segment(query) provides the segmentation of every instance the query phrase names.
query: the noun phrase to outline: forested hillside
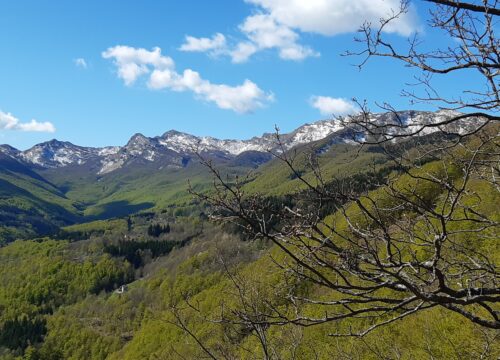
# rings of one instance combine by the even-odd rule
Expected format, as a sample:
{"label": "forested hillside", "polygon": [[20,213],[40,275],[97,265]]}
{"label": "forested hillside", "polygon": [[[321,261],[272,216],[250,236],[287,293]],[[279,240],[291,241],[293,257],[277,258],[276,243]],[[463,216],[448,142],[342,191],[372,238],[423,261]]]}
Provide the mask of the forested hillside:
{"label": "forested hillside", "polygon": [[[494,358],[500,355],[497,331],[475,324],[459,314],[454,314],[440,307],[430,307],[403,321],[392,322],[382,329],[360,338],[331,337],[332,333],[363,328],[378,321],[377,317],[351,318],[333,323],[321,320],[338,298],[337,292],[309,279],[292,276],[293,260],[270,240],[251,240],[234,225],[213,225],[204,218],[205,205],[198,203],[188,217],[179,216],[174,209],[129,216],[114,220],[103,220],[62,228],[54,240],[17,241],[0,249],[0,292],[2,357],[7,359],[22,355],[28,358],[52,359],[83,358],[103,359],[174,358],[201,358],[210,353],[216,358],[257,358],[266,351],[276,358],[339,358],[372,359],[397,357],[406,358]],[[450,161],[446,170],[442,161],[429,160],[407,175],[390,168],[375,175],[360,176],[368,171],[353,171],[353,161],[347,159],[351,166],[342,177],[362,184],[371,179],[392,179],[392,188],[406,189],[437,211],[444,206],[448,195],[446,189],[418,179],[418,175],[448,173],[450,181],[460,183],[463,175]],[[465,202],[474,205],[474,214],[481,214],[493,221],[500,221],[497,208],[500,198],[488,182],[474,175],[468,182]],[[452,226],[458,233],[452,237],[471,253],[491,254],[488,261],[499,262],[496,229],[491,227],[491,237],[474,236],[474,221]],[[324,219],[336,231],[329,236],[347,238],[348,228],[340,209]],[[385,188],[371,189],[360,187],[359,192],[388,208],[394,200]],[[274,181],[281,186],[296,181],[291,170],[280,169]],[[301,318],[319,319],[317,326],[298,326],[291,320],[300,313]],[[355,201],[345,207],[351,221],[362,222]],[[410,210],[393,213],[392,223],[419,215]],[[259,174],[254,180],[244,185],[252,195],[258,187]],[[387,288],[374,292],[375,298],[391,295]],[[344,158],[349,151],[340,147],[333,158]],[[264,191],[276,203],[282,190],[274,192]],[[300,255],[300,248],[291,241],[289,251]],[[413,226],[426,232],[424,224],[417,221]],[[291,185],[300,194],[307,194],[307,190]],[[259,171],[271,171],[272,162]],[[331,160],[325,154],[325,164],[331,164]],[[459,229],[471,231],[462,236]],[[362,154],[355,161],[365,161]],[[383,170],[383,165],[369,171]],[[300,176],[313,176],[304,171]],[[357,181],[349,177],[358,174]]]}
{"label": "forested hillside", "polygon": [[59,227],[81,220],[81,218],[77,203],[69,199],[53,184],[28,167],[12,158],[6,156],[0,153],[0,244],[21,238],[27,238],[56,232]]}

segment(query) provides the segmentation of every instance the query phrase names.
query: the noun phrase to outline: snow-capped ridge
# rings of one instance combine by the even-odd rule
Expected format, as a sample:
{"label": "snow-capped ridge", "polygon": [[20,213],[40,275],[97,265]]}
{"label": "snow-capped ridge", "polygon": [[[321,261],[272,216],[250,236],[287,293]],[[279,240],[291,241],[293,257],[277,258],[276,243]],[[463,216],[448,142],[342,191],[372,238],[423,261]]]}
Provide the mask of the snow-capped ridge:
{"label": "snow-capped ridge", "polygon": [[81,164],[90,156],[94,149],[77,146],[69,142],[52,139],[53,140],[38,144],[27,150],[20,153],[20,157],[26,162],[38,165],[43,167],[50,168],[65,166],[72,164]]}
{"label": "snow-capped ridge", "polygon": [[[154,164],[158,163],[158,167],[183,167],[193,157],[196,152],[207,153],[220,158],[229,159],[234,158],[248,151],[260,152],[281,151],[274,133],[268,133],[245,140],[219,139],[208,136],[197,136],[175,130],[169,130],[160,136],[148,137],[140,133],[134,134],[124,146],[112,146],[100,148],[83,147],[67,142],[54,139],[34,146],[26,151],[20,151],[11,147],[0,146],[0,152],[8,154],[22,161],[46,168],[55,168],[73,165],[91,164],[93,169],[97,168],[97,174],[102,175],[115,171],[130,164]],[[287,150],[299,145],[305,144],[323,139],[329,136],[335,136],[331,143],[353,143],[364,140],[366,134],[358,131],[345,131],[345,123],[337,119],[328,119],[302,125],[290,133],[280,134],[280,138],[283,148]],[[395,113],[391,112],[370,115],[369,121],[390,129],[396,133],[410,133],[424,125],[440,123],[460,114],[449,110],[443,110],[436,112],[428,112],[408,110]],[[427,127],[419,135],[423,135],[439,130],[439,127]],[[461,132],[466,128],[459,124],[452,127],[453,131]],[[355,115],[344,119],[348,124],[350,119],[354,123],[360,118]]]}

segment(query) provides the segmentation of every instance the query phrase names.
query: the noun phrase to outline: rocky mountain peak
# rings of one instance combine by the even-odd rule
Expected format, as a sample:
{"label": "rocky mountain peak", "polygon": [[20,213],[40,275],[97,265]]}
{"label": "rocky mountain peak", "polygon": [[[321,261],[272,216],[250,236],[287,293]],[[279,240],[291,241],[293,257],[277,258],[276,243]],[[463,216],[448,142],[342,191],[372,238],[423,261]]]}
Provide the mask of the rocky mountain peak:
{"label": "rocky mountain peak", "polygon": [[15,158],[19,155],[20,151],[17,149],[7,144],[2,144],[4,145],[0,145],[0,153],[5,155],[9,157]]}
{"label": "rocky mountain peak", "polygon": [[15,148],[10,145],[6,144],[0,144],[0,151],[7,153],[8,152],[19,152],[19,150]]}
{"label": "rocky mountain peak", "polygon": [[150,141],[150,139],[142,134],[140,133],[135,133],[130,139],[126,145],[126,147],[130,146],[141,145],[145,145],[149,143]]}
{"label": "rocky mountain peak", "polygon": [[73,144],[69,142],[52,139],[53,140],[38,144],[27,150],[19,153],[20,158],[26,162],[38,165],[42,167],[51,168],[65,166],[73,164],[83,164],[97,149],[81,147]]}
{"label": "rocky mountain peak", "polygon": [[161,137],[164,138],[169,138],[174,136],[187,135],[189,135],[188,134],[172,129],[164,133]]}

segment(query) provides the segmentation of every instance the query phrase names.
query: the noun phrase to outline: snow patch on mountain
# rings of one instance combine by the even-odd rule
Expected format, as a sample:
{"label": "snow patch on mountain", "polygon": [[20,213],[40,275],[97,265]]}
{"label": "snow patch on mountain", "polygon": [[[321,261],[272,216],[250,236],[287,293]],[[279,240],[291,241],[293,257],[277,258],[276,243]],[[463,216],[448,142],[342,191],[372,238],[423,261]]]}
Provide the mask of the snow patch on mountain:
{"label": "snow patch on mountain", "polygon": [[339,121],[335,120],[327,120],[311,124],[307,124],[301,127],[295,131],[291,141],[288,145],[290,148],[300,144],[302,144],[320,140],[335,132],[342,130],[343,128]]}
{"label": "snow patch on mountain", "polygon": [[110,147],[106,147],[99,149],[98,148],[97,154],[100,156],[107,156],[117,154],[121,148],[122,147],[116,146],[108,146]]}
{"label": "snow patch on mountain", "polygon": [[124,165],[125,161],[125,159],[121,158],[117,158],[115,159],[111,158],[106,158],[101,160],[101,167],[97,174],[99,175],[103,175],[111,172],[120,168]]}
{"label": "snow patch on mountain", "polygon": [[[451,110],[441,110],[436,112],[410,111],[391,112],[376,114],[370,114],[369,118],[362,117],[361,115],[347,117],[344,121],[347,127],[359,132],[369,135],[378,134],[383,136],[388,140],[394,140],[398,137],[412,135],[422,136],[431,134],[440,131],[445,131],[450,134],[464,134],[470,131],[480,123],[487,121],[487,119],[473,118],[475,119],[468,118],[460,120],[454,120],[451,124],[447,121],[463,114],[459,112]],[[365,125],[359,127],[359,123]],[[366,132],[365,129],[371,129]]]}
{"label": "snow patch on mountain", "polygon": [[173,130],[172,130],[165,133],[158,141],[160,145],[168,149],[172,150],[176,152],[193,152],[197,150],[199,144],[201,139],[195,136],[189,134],[183,133]]}

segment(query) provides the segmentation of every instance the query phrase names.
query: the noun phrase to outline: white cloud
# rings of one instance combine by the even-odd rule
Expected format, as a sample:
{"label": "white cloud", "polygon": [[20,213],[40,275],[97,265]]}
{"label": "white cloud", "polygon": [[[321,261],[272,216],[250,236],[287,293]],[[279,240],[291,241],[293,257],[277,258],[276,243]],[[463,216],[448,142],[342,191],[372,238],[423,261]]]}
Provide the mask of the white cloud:
{"label": "white cloud", "polygon": [[140,76],[148,76],[147,84],[150,89],[155,90],[168,89],[179,92],[190,91],[202,100],[215,103],[219,108],[232,110],[238,113],[248,113],[264,106],[269,102],[273,101],[273,95],[262,90],[250,80],[245,80],[240,86],[231,86],[223,84],[213,84],[209,81],[202,78],[199,73],[188,68],[181,73],[176,72],[174,61],[169,57],[161,55],[161,48],[155,48],[151,51],[144,49],[125,46],[115,46],[101,53],[104,58],[113,60],[118,69],[118,76],[130,87]]}
{"label": "white cloud", "polygon": [[55,132],[55,128],[53,124],[49,122],[39,122],[33,119],[30,122],[26,123],[22,123],[18,124],[18,128],[23,131],[34,132],[47,132],[51,133]]}
{"label": "white cloud", "polygon": [[225,50],[227,45],[225,36],[221,33],[217,33],[211,38],[198,38],[191,36],[185,36],[185,43],[180,46],[179,50],[187,52],[210,52],[216,54],[221,51]]}
{"label": "white cloud", "polygon": [[24,123],[20,122],[20,120],[12,115],[11,113],[7,113],[0,111],[0,130],[14,130],[30,132],[48,132],[52,133],[55,132],[55,128],[53,124],[49,122],[39,122],[33,118],[30,122]]}
{"label": "white cloud", "polygon": [[[269,49],[276,49],[281,59],[299,61],[309,57],[320,56],[318,52],[307,46],[300,44],[300,33],[313,33],[328,36],[355,32],[366,22],[378,25],[380,20],[389,16],[399,9],[400,0],[245,0],[246,2],[257,6],[257,13],[247,17],[239,27],[245,38],[234,44],[228,45],[225,36],[219,33],[212,38],[202,38],[186,37],[187,42],[180,48],[197,49],[189,51],[204,51],[214,54],[213,48],[217,43],[217,55],[225,54],[229,56],[234,63],[241,63],[246,61],[257,52]],[[418,24],[415,8],[410,7],[409,12],[389,24],[386,28],[386,32],[407,36],[417,30]],[[217,36],[225,40],[215,41]]]}
{"label": "white cloud", "polygon": [[186,43],[181,46],[179,50],[186,51],[190,51],[207,52],[212,55],[228,55],[234,63],[239,63],[246,62],[251,56],[260,51],[268,49],[277,49],[279,54],[282,59],[299,61],[312,56],[320,56],[317,52],[308,47],[298,44],[299,35],[290,28],[278,23],[270,16],[266,14],[257,14],[246,18],[239,28],[246,39],[229,46],[224,35],[219,33],[210,38],[195,38],[191,36],[186,36]]}
{"label": "white cloud", "polygon": [[279,56],[283,59],[288,60],[296,60],[294,61],[302,60],[308,57],[316,57],[320,56],[320,53],[315,51],[310,48],[295,44],[287,47],[280,48]]}
{"label": "white cloud", "polygon": [[83,69],[87,69],[88,65],[85,59],[83,58],[76,58],[78,59],[74,59],[74,64],[78,67]]}
{"label": "white cloud", "polygon": [[320,54],[309,48],[298,44],[299,35],[290,28],[281,24],[276,22],[271,16],[264,14],[257,14],[246,18],[243,24],[240,25],[240,29],[250,41],[239,42],[236,49],[241,51],[233,52],[232,58],[233,62],[241,62],[245,61],[256,52],[267,49],[278,49],[281,58],[289,60],[301,60],[311,56],[317,56]]}
{"label": "white cloud", "polygon": [[[266,13],[277,22],[292,29],[329,36],[357,31],[364,22],[370,22],[376,25],[381,18],[386,18],[399,9],[401,0],[244,0],[247,2],[263,8]],[[392,23],[385,31],[407,36],[417,29],[417,18],[415,10],[410,6],[410,11]]]}
{"label": "white cloud", "polygon": [[127,46],[115,46],[108,49],[101,54],[106,59],[113,59],[118,69],[118,75],[125,83],[128,86],[132,85],[139,77],[150,72],[150,66],[160,70],[169,69],[174,69],[174,62],[170,57],[162,56],[160,47],[156,47],[151,51],[141,48],[135,48]]}
{"label": "white cloud", "polygon": [[241,63],[247,61],[250,56],[251,56],[259,50],[258,47],[251,42],[239,42],[241,43],[237,44],[236,48],[230,51],[229,54],[231,57],[233,62],[236,63]]}
{"label": "white cloud", "polygon": [[324,96],[312,96],[310,99],[310,103],[313,108],[318,109],[323,116],[335,116],[346,115],[355,113],[359,112],[359,108],[357,108],[355,104],[348,100],[341,98],[336,98]]}

